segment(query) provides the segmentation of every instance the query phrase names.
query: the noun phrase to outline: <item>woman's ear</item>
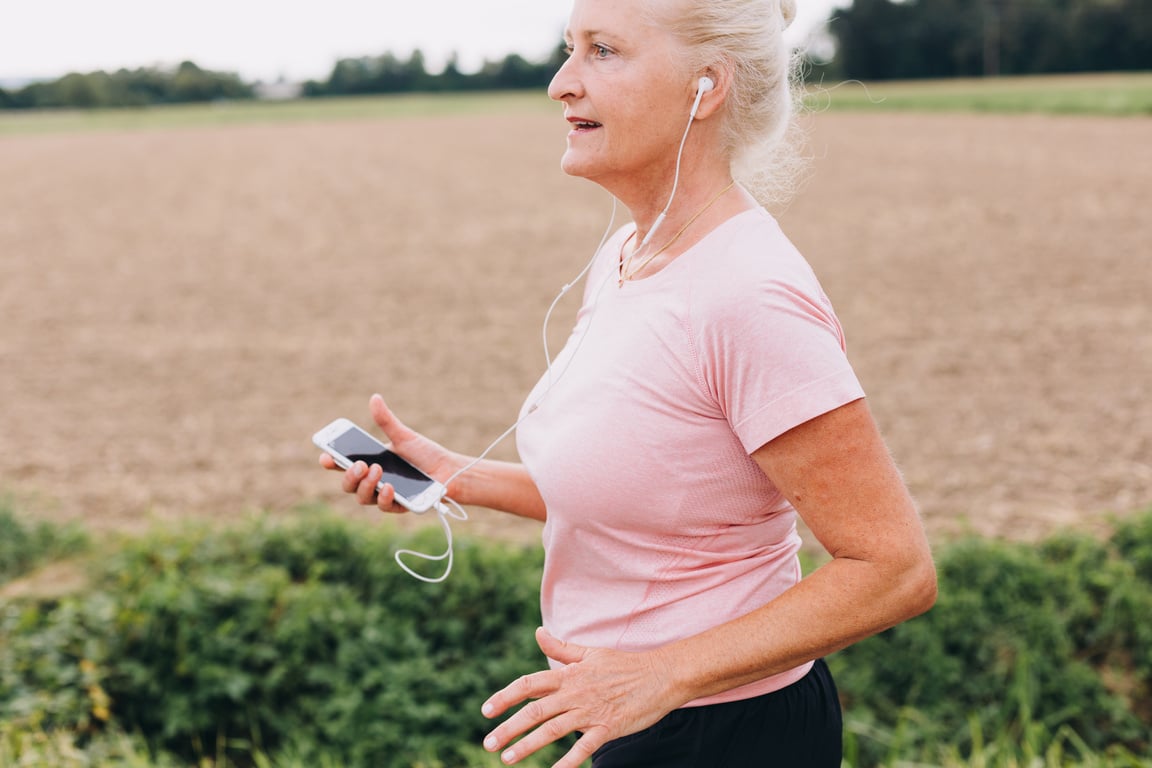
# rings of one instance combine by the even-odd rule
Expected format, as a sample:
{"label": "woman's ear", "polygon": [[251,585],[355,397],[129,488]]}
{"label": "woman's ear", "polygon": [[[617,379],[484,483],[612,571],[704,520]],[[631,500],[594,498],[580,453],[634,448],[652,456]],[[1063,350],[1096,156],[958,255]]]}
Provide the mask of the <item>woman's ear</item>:
{"label": "woman's ear", "polygon": [[695,114],[696,119],[705,119],[719,111],[727,97],[731,82],[731,76],[727,68],[713,67],[706,70],[698,83],[704,83],[705,78],[713,84],[709,89],[705,83],[703,92],[700,96],[700,102]]}

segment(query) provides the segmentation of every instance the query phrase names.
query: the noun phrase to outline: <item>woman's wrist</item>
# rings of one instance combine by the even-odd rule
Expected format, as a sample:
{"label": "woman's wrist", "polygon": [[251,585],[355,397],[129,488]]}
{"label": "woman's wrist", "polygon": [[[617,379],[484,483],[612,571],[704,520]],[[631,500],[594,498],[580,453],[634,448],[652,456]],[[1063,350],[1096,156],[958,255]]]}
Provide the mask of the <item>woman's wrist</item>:
{"label": "woman's wrist", "polygon": [[679,708],[699,697],[694,688],[692,671],[694,666],[690,658],[682,658],[678,651],[678,644],[670,644],[647,652],[650,658],[650,665],[656,675],[660,677],[665,692],[662,700],[671,705],[671,709]]}
{"label": "woman's wrist", "polygon": [[[453,480],[447,494],[462,505],[478,506],[540,520],[544,520],[544,506],[538,490],[522,464],[490,460],[482,460]],[[459,467],[467,466],[471,459],[462,456],[454,457],[459,460]]]}

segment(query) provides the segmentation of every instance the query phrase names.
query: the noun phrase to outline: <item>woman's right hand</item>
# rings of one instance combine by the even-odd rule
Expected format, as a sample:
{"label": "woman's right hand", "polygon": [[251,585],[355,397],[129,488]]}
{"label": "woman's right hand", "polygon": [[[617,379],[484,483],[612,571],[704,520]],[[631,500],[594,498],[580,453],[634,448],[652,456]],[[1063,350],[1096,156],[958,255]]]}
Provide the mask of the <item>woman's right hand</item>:
{"label": "woman's right hand", "polygon": [[[387,406],[381,395],[377,394],[370,399],[370,411],[373,419],[391,443],[391,450],[437,480],[443,483],[465,464],[464,457],[450,452],[430,439],[412,430],[397,419]],[[343,472],[342,487],[345,492],[356,495],[361,505],[374,505],[386,512],[401,513],[408,510],[394,502],[394,489],[388,484],[378,494],[376,487],[384,473],[378,465],[368,466],[360,460]],[[341,471],[332,457],[325,453],[320,456],[320,465],[329,470]],[[453,495],[450,488],[447,495]]]}

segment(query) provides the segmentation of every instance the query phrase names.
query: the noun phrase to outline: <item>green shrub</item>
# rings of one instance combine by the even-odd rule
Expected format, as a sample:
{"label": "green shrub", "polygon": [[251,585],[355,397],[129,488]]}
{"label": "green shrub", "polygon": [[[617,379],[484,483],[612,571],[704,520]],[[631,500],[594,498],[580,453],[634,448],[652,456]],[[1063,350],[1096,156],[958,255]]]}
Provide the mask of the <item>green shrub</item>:
{"label": "green shrub", "polygon": [[60,728],[79,734],[90,733],[110,718],[108,698],[100,684],[104,671],[99,663],[107,657],[111,603],[103,596],[95,595],[85,599],[69,599],[62,602],[17,602],[0,605],[0,723],[7,722],[33,728]]}
{"label": "green shrub", "polygon": [[72,527],[57,527],[45,522],[34,524],[21,522],[12,510],[9,502],[0,497],[0,584],[25,574],[42,562],[78,553],[87,547],[87,539],[80,531]]}
{"label": "green shrub", "polygon": [[179,763],[162,755],[150,755],[142,740],[117,732],[106,733],[85,743],[83,749],[78,748],[72,735],[65,732],[46,732],[24,728],[16,728],[0,722],[0,768],[24,768],[28,766],[59,768],[160,768],[179,768]]}
{"label": "green shrub", "polygon": [[[163,746],[185,750],[189,733],[202,739],[253,738],[272,749],[288,738],[321,754],[355,765],[411,765],[414,758],[430,761],[450,759],[458,746],[477,743],[490,726],[477,710],[484,699],[516,676],[538,669],[543,662],[529,629],[539,622],[536,593],[540,564],[538,554],[459,542],[454,577],[441,586],[417,583],[397,568],[391,555],[397,543],[392,536],[323,520],[294,528],[259,527],[241,536],[208,535],[189,545],[184,538],[127,550],[115,567],[122,596],[131,598],[119,611],[112,657],[123,660],[107,686],[127,724],[160,737]],[[418,538],[414,548],[436,549],[440,544],[433,535]]]}
{"label": "green shrub", "polygon": [[[1057,536],[1037,546],[972,539],[952,543],[938,552],[939,599],[930,613],[846,649],[829,660],[860,735],[861,765],[879,764],[896,749],[903,754],[933,752],[941,744],[957,745],[961,752],[973,749],[973,733],[1007,734],[1019,740],[1030,723],[1054,733],[1062,729],[1076,734],[1092,750],[1118,744],[1142,754],[1152,742],[1149,650],[1152,645],[1152,581],[1143,577],[1133,553],[1152,552],[1152,517],[1123,524],[1112,542],[1098,542],[1086,537]],[[886,734],[871,740],[869,733]]]}
{"label": "green shrub", "polygon": [[[130,542],[104,562],[95,577],[99,592],[58,603],[4,608],[5,631],[18,640],[0,649],[6,674],[0,693],[0,719],[14,716],[50,729],[91,730],[105,692],[118,725],[145,734],[153,745],[187,757],[215,753],[217,744],[291,749],[305,762],[325,757],[347,765],[395,766],[454,761],[461,750],[478,743],[492,724],[479,714],[479,705],[496,689],[544,664],[531,630],[540,622],[537,599],[541,556],[535,551],[458,540],[453,578],[440,585],[419,584],[397,568],[391,556],[400,541],[382,529],[370,530],[323,518],[288,526],[261,524],[220,532],[183,532]],[[434,550],[443,544],[431,530],[404,545]]]}

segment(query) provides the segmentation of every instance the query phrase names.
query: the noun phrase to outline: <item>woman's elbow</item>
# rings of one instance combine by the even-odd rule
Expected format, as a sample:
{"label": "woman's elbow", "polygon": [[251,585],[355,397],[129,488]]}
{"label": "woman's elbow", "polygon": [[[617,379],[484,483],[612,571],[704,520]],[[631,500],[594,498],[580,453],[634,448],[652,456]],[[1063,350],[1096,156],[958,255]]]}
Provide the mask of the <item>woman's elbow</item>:
{"label": "woman's elbow", "polygon": [[904,597],[902,601],[906,614],[902,617],[901,621],[907,620],[925,613],[934,606],[938,595],[938,585],[935,564],[929,552],[922,556],[917,558],[908,567],[902,580]]}

